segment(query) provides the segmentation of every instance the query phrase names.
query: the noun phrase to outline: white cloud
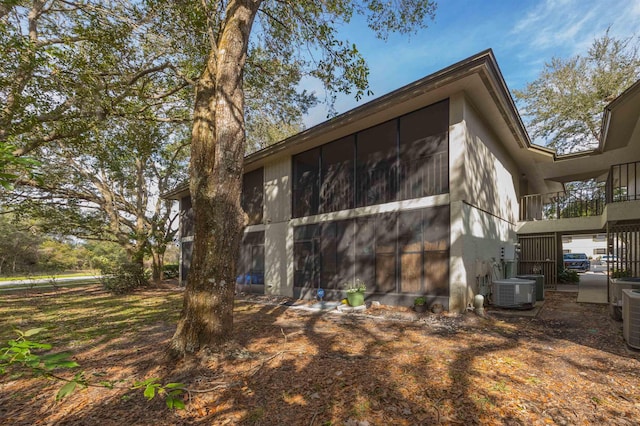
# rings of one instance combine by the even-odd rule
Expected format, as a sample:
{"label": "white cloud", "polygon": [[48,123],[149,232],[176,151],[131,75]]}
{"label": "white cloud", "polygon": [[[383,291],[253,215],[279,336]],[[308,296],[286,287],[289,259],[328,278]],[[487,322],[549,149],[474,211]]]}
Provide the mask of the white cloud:
{"label": "white cloud", "polygon": [[527,50],[531,55],[552,52],[556,56],[570,56],[584,51],[596,37],[601,36],[610,26],[612,35],[624,37],[630,36],[630,31],[635,31],[640,14],[640,3],[636,0],[619,0],[615,2],[606,2],[598,0],[547,0],[527,12],[523,18],[515,22],[510,32],[512,39],[512,44],[527,46]]}

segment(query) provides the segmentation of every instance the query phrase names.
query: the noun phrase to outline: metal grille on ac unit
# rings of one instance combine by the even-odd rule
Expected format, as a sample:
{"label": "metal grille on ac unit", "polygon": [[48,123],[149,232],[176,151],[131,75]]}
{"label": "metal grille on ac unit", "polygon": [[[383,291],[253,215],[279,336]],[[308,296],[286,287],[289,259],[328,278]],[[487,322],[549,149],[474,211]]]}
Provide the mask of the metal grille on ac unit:
{"label": "metal grille on ac unit", "polygon": [[514,308],[533,306],[535,303],[535,296],[536,282],[533,280],[528,280],[513,278],[509,279],[493,281],[493,301],[494,305],[499,307]]}
{"label": "metal grille on ac unit", "polygon": [[623,334],[628,346],[635,348],[640,349],[640,290],[623,289],[622,292]]}

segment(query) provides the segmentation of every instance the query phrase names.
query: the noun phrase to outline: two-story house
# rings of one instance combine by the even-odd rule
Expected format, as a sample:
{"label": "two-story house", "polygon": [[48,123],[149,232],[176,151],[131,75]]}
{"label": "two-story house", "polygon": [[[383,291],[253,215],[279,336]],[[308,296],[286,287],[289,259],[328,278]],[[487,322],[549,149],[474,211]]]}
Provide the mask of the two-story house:
{"label": "two-story house", "polygon": [[[616,197],[638,200],[638,190],[628,184],[632,167],[621,164],[640,161],[638,86],[621,97],[631,97],[632,101],[615,100],[605,112],[606,132],[599,150],[562,159],[554,151],[532,144],[492,53],[489,49],[246,157],[242,204],[249,218],[241,251],[238,284],[245,291],[301,298],[315,297],[318,288],[325,289],[326,298],[341,298],[344,284],[359,279],[367,284],[367,299],[393,304],[408,304],[418,295],[425,295],[431,304],[439,303],[451,311],[463,311],[487,280],[517,273],[529,273],[541,263],[548,282],[554,282],[560,238],[565,231],[596,232],[611,228],[623,218],[638,226],[640,219],[639,201],[631,207],[611,208]],[[573,226],[556,223],[576,219],[555,219],[551,226],[543,215],[551,201],[557,202],[566,182],[591,177],[608,180],[606,212],[587,224]],[[187,280],[193,236],[187,184],[164,196],[179,200],[183,216],[181,225],[182,279]],[[540,242],[549,246],[549,252],[540,253]],[[516,264],[519,240],[522,261]]]}

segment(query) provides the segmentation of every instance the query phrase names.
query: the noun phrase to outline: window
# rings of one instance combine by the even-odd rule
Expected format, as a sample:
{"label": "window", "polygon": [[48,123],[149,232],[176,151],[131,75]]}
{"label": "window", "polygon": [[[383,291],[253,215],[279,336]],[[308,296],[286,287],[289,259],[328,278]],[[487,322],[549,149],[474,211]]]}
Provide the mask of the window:
{"label": "window", "polygon": [[396,283],[396,245],[397,241],[396,224],[396,214],[383,214],[375,216],[376,221],[375,236],[375,282],[374,291],[381,293],[397,292]]}
{"label": "window", "polygon": [[363,281],[370,287],[375,280],[375,267],[376,263],[375,248],[375,225],[376,221],[374,216],[369,216],[355,219],[356,232],[355,239],[355,255],[354,276]]}
{"label": "window", "polygon": [[327,223],[320,225],[321,231],[320,237],[321,255],[321,274],[320,287],[327,289],[341,289],[348,282],[353,281],[354,259],[354,222],[350,220],[348,221],[340,221]]}
{"label": "window", "polygon": [[597,234],[593,236],[593,242],[601,242],[606,241],[606,234]]}
{"label": "window", "polygon": [[606,255],[607,253],[606,248],[594,248],[593,250],[593,254],[596,255]]}
{"label": "window", "polygon": [[314,215],[318,213],[319,196],[319,182],[320,148],[316,148],[297,155],[293,157],[293,179],[292,188],[293,198],[292,202],[293,212],[293,217],[300,217]]}
{"label": "window", "polygon": [[422,211],[412,211],[410,212],[404,212],[399,215],[399,220],[398,239],[400,262],[400,280],[401,288],[402,292],[418,293],[422,291],[423,248]]}
{"label": "window", "polygon": [[262,223],[263,217],[264,183],[263,167],[259,169],[243,174],[243,182],[241,202],[242,207],[248,217],[248,224],[253,225]]}

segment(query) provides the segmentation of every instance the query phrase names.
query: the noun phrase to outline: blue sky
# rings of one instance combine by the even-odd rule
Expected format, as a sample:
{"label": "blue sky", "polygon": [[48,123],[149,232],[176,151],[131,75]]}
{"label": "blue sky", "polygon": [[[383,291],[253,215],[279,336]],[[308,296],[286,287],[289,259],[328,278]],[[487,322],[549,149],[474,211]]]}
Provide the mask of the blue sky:
{"label": "blue sky", "polygon": [[[536,78],[546,63],[553,57],[565,58],[586,52],[594,39],[603,35],[609,26],[612,37],[623,38],[640,35],[640,0],[546,0],[542,1],[522,0],[440,0],[434,21],[426,28],[410,36],[392,35],[387,42],[378,40],[362,21],[355,21],[343,29],[343,37],[356,44],[368,63],[370,70],[369,82],[374,95],[356,102],[352,95],[340,95],[336,103],[337,112],[342,113],[486,49],[492,48],[509,89],[521,89]],[[308,128],[327,119],[327,108],[321,105],[312,109],[304,120]],[[320,99],[324,97],[321,87],[306,87],[315,91]]]}

